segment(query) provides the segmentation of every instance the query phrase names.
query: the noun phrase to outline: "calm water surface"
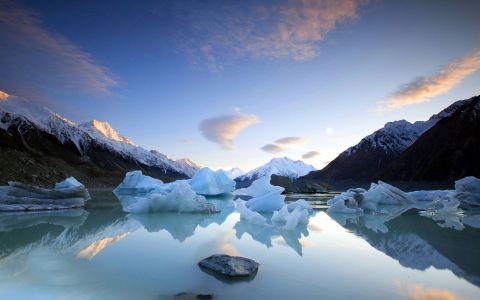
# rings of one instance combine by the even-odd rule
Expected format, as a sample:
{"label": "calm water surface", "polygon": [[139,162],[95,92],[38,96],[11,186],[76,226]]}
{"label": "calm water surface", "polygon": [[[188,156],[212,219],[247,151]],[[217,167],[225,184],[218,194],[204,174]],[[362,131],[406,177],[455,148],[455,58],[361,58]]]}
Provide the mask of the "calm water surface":
{"label": "calm water surface", "polygon": [[[309,197],[316,208],[307,225],[302,225],[291,231],[275,227],[260,228],[241,221],[230,199],[212,200],[223,212],[213,215],[190,215],[169,213],[146,215],[130,215],[123,213],[118,203],[111,194],[96,194],[86,209],[57,212],[25,213],[0,213],[0,299],[174,299],[179,292],[213,292],[218,299],[480,299],[480,230],[468,225],[462,230],[441,227],[436,221],[420,216],[415,209],[386,222],[379,217],[328,216],[324,211],[326,197]],[[214,253],[223,253],[253,258],[261,264],[254,280],[229,282],[221,281],[199,269],[196,262]]]}

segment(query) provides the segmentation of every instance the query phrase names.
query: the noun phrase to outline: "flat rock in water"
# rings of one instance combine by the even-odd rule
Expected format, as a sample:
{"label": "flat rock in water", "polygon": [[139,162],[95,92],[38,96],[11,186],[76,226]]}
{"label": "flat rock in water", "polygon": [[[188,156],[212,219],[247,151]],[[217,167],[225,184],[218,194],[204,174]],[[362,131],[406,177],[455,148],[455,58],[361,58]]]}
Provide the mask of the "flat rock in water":
{"label": "flat rock in water", "polygon": [[220,254],[216,254],[211,256],[200,261],[198,265],[202,268],[220,275],[233,278],[242,277],[248,277],[256,273],[258,269],[259,263],[253,260],[247,258],[236,256],[232,256]]}

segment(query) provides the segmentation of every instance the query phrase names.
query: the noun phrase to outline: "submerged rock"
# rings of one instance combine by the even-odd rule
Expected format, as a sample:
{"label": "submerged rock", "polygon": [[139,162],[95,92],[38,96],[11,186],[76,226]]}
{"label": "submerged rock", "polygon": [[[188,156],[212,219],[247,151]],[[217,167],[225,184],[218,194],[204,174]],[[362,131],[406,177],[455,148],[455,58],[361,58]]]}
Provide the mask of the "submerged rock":
{"label": "submerged rock", "polygon": [[200,261],[198,264],[201,268],[206,270],[211,271],[217,274],[232,278],[249,277],[253,275],[257,272],[259,264],[253,260],[247,258],[236,256],[232,256],[221,254],[215,254],[211,256]]}

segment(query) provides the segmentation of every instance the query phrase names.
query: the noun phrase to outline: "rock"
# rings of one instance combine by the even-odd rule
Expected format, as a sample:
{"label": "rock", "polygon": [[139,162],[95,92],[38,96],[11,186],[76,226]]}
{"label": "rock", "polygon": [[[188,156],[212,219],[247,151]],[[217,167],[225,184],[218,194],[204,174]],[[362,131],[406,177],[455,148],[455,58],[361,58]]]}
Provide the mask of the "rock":
{"label": "rock", "polygon": [[215,254],[211,256],[200,261],[198,264],[202,269],[213,272],[213,273],[231,278],[245,277],[249,277],[253,275],[257,272],[259,264],[255,261],[247,258],[236,256],[232,256],[221,254]]}

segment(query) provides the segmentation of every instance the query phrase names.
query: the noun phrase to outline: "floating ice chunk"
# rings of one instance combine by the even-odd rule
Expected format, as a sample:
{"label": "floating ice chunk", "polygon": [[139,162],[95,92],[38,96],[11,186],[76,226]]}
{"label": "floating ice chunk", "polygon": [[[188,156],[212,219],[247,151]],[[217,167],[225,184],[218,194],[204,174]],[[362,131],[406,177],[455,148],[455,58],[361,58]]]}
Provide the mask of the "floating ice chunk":
{"label": "floating ice chunk", "polygon": [[275,193],[279,194],[283,193],[284,189],[283,187],[271,185],[270,180],[271,182],[271,175],[267,175],[259,178],[253,182],[249,187],[236,190],[235,195],[244,195],[253,197],[257,197],[275,192]]}
{"label": "floating ice chunk", "polygon": [[235,188],[235,181],[229,178],[227,174],[223,170],[213,171],[208,168],[202,168],[194,175],[190,181],[192,188],[196,193],[207,196],[213,196],[225,194],[232,193]]}
{"label": "floating ice chunk", "polygon": [[460,204],[459,200],[449,195],[449,196],[443,198],[437,199],[432,203],[424,210],[420,211],[420,215],[426,217],[430,218],[435,221],[443,221],[443,223],[438,223],[439,226],[443,227],[452,228],[458,230],[462,230],[464,227],[460,219],[463,217],[463,211],[458,208]]}
{"label": "floating ice chunk", "polygon": [[35,210],[46,210],[61,209],[76,208],[84,206],[85,202],[90,199],[90,195],[85,187],[73,177],[69,177],[64,181],[56,184],[54,189],[47,189],[31,185],[15,182],[9,182],[7,186],[0,187],[0,211]]}
{"label": "floating ice chunk", "polygon": [[434,190],[428,191],[430,190],[422,191],[424,190],[420,191],[417,191],[409,192],[408,195],[417,201],[431,201],[438,198],[442,198],[445,197],[455,191],[447,190]]}
{"label": "floating ice chunk", "polygon": [[170,183],[161,185],[156,188],[143,197],[136,197],[128,196],[124,199],[122,193],[115,193],[120,200],[124,211],[132,213],[143,213],[166,212],[193,213],[210,213],[215,211],[214,206],[206,201],[205,197],[196,194],[192,189],[188,182],[181,180]]}
{"label": "floating ice chunk", "polygon": [[281,195],[279,192],[274,190],[268,193],[251,199],[246,202],[246,206],[251,210],[259,212],[272,212],[281,209],[285,203],[285,196]]}
{"label": "floating ice chunk", "polygon": [[257,212],[253,211],[248,208],[247,207],[244,200],[238,199],[234,202],[236,202],[236,208],[240,215],[241,219],[253,224],[261,226],[265,226],[267,225],[266,218]]}
{"label": "floating ice chunk", "polygon": [[[327,210],[327,213],[351,214],[361,214],[363,213],[363,209],[359,207],[358,206],[358,205],[354,200],[348,199],[341,197],[337,197],[341,195],[337,195],[334,199],[337,198],[336,201],[330,202],[330,206]],[[346,203],[350,204],[351,207],[347,207]]]}
{"label": "floating ice chunk", "polygon": [[378,183],[372,183],[370,189],[363,195],[364,197],[363,201],[377,204],[386,205],[397,205],[410,204],[415,203],[415,200],[406,193],[397,188],[382,181],[378,181]]}
{"label": "floating ice chunk", "polygon": [[480,206],[480,179],[470,176],[459,180],[455,182],[456,198],[462,202],[462,206],[466,206],[467,207],[472,206],[477,207],[475,206]]}
{"label": "floating ice chunk", "polygon": [[297,207],[290,213],[286,204],[278,211],[273,211],[272,222],[281,223],[285,224],[281,228],[288,230],[294,230],[299,223],[304,224],[308,224],[308,210]]}
{"label": "floating ice chunk", "polygon": [[161,186],[163,183],[162,181],[142,174],[142,171],[138,170],[137,171],[133,171],[126,173],[125,177],[121,184],[114,190],[114,193],[124,193],[128,192],[141,193],[139,192],[147,193],[152,190]]}
{"label": "floating ice chunk", "polygon": [[313,209],[309,203],[304,199],[299,199],[287,205],[289,211],[292,211],[297,208],[304,209],[308,211],[309,213],[313,212]]}

